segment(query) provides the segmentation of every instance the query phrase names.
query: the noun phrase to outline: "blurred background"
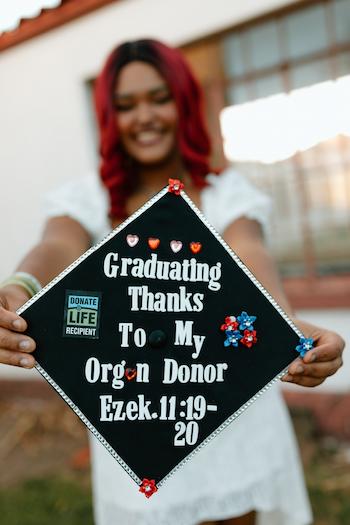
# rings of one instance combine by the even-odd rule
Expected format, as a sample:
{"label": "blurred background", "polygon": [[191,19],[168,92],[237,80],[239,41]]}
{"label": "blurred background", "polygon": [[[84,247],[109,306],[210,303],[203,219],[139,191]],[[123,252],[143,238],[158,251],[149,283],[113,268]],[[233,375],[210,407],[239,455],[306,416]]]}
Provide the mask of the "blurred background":
{"label": "blurred background", "polygon": [[[42,228],[41,198],[46,191],[71,178],[96,170],[98,163],[96,128],[91,100],[93,82],[107,53],[119,42],[140,37],[155,37],[182,49],[204,88],[206,115],[214,145],[213,165],[220,168],[231,162],[274,199],[274,210],[267,240],[279,266],[290,301],[303,319],[334,329],[350,343],[350,0],[175,0],[91,0],[29,1],[0,6],[0,117],[1,235],[3,240],[0,267],[0,281],[12,272],[20,257],[35,243]],[[87,439],[84,427],[36,373],[0,367],[0,505],[7,525],[74,524],[92,524]],[[317,525],[350,524],[350,361],[346,355],[343,369],[323,385],[311,390],[289,386],[283,388],[299,438]],[[20,515],[20,506],[32,510]]]}

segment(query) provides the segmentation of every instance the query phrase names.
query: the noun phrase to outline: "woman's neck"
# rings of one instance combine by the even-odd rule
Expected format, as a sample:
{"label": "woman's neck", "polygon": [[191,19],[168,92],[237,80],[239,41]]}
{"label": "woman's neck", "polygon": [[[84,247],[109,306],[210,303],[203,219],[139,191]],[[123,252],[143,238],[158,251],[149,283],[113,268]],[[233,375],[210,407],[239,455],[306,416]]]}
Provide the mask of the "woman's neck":
{"label": "woman's neck", "polygon": [[181,161],[179,158],[173,158],[162,164],[149,166],[143,166],[139,169],[138,174],[139,183],[136,192],[141,193],[156,193],[163,187],[168,184],[169,178],[178,178],[184,181],[184,180],[189,178]]}
{"label": "woman's neck", "polygon": [[[168,184],[169,178],[177,178],[184,182],[186,191],[195,204],[200,208],[201,204],[200,199],[200,191],[193,185],[191,177],[184,167],[180,159],[172,159],[162,165],[144,166],[138,168],[138,183],[136,188],[128,198],[126,204],[126,212],[130,216],[155,194]],[[111,222],[113,229],[121,223],[120,218],[114,218]]]}

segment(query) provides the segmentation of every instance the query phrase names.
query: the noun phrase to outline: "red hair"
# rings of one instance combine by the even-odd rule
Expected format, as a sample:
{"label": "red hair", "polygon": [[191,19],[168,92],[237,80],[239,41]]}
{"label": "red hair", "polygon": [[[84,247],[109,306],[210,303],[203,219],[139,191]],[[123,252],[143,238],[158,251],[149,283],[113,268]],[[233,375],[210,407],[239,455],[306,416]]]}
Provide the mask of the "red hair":
{"label": "red hair", "polygon": [[195,185],[201,188],[206,186],[205,175],[211,171],[209,166],[210,140],[204,121],[202,110],[202,90],[180,52],[176,48],[171,48],[160,42],[148,39],[125,43],[117,47],[109,56],[101,72],[96,81],[94,94],[96,111],[100,134],[100,153],[101,157],[100,176],[110,195],[111,216],[122,218],[127,216],[125,205],[126,200],[137,184],[137,178],[136,173],[132,173],[130,159],[121,147],[115,116],[116,111],[114,105],[114,91],[117,78],[122,68],[127,64],[133,61],[142,61],[153,65],[165,79],[174,99],[178,114],[178,141],[180,153],[185,167],[189,172]]}

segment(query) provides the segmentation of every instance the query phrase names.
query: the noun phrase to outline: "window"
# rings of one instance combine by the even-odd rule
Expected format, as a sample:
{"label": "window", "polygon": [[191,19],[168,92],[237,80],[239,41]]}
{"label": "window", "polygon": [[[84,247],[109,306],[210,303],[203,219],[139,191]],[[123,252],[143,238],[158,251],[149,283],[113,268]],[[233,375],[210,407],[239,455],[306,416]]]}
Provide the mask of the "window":
{"label": "window", "polygon": [[[312,295],[317,288],[324,289],[316,283],[332,282],[336,279],[337,285],[333,290],[331,285],[324,286],[326,297],[324,303],[340,306],[349,305],[350,297],[339,299],[345,287],[340,283],[350,287],[350,125],[333,132],[297,151],[285,146],[285,155],[277,159],[249,158],[236,156],[237,167],[272,195],[275,205],[269,242],[287,283],[302,283],[309,296],[304,304],[312,305]],[[283,97],[288,97],[298,90],[330,84],[340,77],[350,77],[350,0],[322,0],[302,6],[303,2],[272,15],[212,37],[210,41],[219,50],[215,61],[222,63],[222,75],[219,82],[223,93],[224,106],[248,108],[253,101],[274,100],[283,106]],[[335,112],[342,114],[349,105],[346,98],[340,101],[335,94],[331,100]],[[288,136],[289,130],[281,117],[279,126],[272,130],[279,136]],[[327,99],[318,112],[317,119],[328,119],[329,103]],[[315,117],[310,114],[313,103],[306,107],[300,120],[305,122]],[[271,131],[272,122],[268,111],[259,116],[265,118],[266,128]],[[243,144],[236,130],[231,143]],[[257,122],[252,116],[250,127],[252,135]],[[305,130],[301,124],[300,135],[306,135]],[[312,294],[307,284],[313,283]],[[322,301],[315,301],[314,306],[320,306]],[[330,298],[333,292],[338,295]]]}

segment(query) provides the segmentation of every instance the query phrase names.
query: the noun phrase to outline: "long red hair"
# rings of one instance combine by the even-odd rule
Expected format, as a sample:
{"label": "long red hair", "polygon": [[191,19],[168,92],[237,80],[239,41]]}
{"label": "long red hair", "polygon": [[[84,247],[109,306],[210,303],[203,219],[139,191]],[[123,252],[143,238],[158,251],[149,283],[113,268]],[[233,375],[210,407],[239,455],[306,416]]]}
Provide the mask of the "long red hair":
{"label": "long red hair", "polygon": [[133,172],[129,158],[121,146],[115,117],[114,96],[115,85],[119,73],[124,66],[133,61],[144,61],[154,66],[165,79],[175,101],[178,113],[178,140],[180,153],[185,167],[191,176],[195,185],[200,188],[206,186],[205,175],[211,171],[209,166],[210,140],[204,121],[202,110],[202,91],[185,60],[179,51],[155,40],[144,39],[122,44],[112,51],[96,81],[94,93],[96,111],[100,134],[100,153],[101,157],[100,176],[110,195],[110,212],[113,217],[125,218],[127,216],[125,204],[126,200],[137,184],[137,174]]}

